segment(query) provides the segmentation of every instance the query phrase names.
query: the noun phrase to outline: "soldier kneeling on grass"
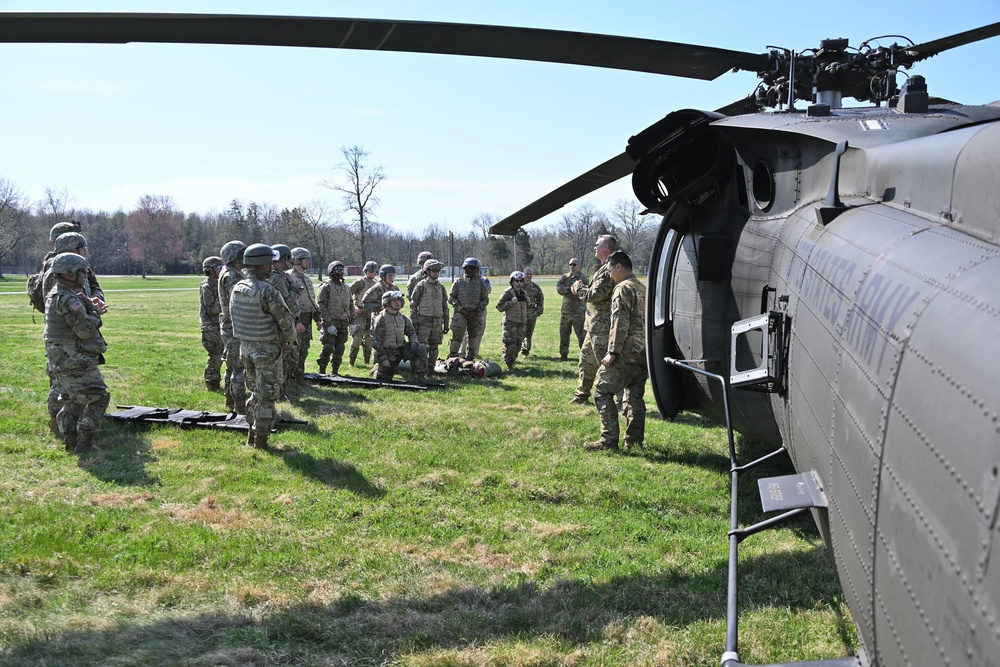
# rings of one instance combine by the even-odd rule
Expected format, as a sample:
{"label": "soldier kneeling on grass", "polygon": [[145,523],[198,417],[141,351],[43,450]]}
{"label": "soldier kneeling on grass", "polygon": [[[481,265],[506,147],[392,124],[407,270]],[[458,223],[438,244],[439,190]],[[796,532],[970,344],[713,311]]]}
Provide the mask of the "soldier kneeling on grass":
{"label": "soldier kneeling on grass", "polygon": [[56,255],[50,268],[57,281],[46,297],[44,336],[47,360],[54,387],[58,388],[58,411],[55,415],[56,425],[68,451],[84,452],[92,449],[94,436],[99,429],[110,400],[110,396],[98,367],[104,360],[103,353],[108,349],[100,330],[102,323],[101,314],[107,310],[97,297],[88,298],[84,291],[88,268],[87,259],[77,254],[69,252]]}
{"label": "soldier kneeling on grass", "polygon": [[372,333],[373,346],[376,351],[376,379],[391,381],[401,361],[406,360],[410,361],[411,367],[410,374],[413,381],[423,381],[426,377],[427,346],[420,342],[413,324],[401,311],[404,304],[404,296],[400,290],[386,291],[382,296],[383,309],[377,316],[374,322]]}

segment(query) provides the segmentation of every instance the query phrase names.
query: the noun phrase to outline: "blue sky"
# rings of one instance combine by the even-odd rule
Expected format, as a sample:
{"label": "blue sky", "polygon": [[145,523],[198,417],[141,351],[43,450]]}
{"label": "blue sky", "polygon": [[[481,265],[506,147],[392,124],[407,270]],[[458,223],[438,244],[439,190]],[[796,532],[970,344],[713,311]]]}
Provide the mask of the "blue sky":
{"label": "blue sky", "polygon": [[[221,210],[234,198],[286,207],[323,201],[336,210],[340,196],[317,183],[335,176],[342,146],[360,144],[389,176],[380,189],[379,222],[417,232],[433,222],[464,234],[477,214],[508,215],[557,186],[622,151],[629,137],[678,107],[717,108],[753,91],[756,81],[751,74],[727,74],[712,83],[565,65],[473,58],[292,48],[170,45],[0,45],[0,69],[5,73],[0,125],[5,128],[0,173],[34,200],[48,187],[69,191],[77,208],[129,210],[143,194],[169,195],[184,212]],[[469,22],[606,33],[707,45],[760,53],[770,44],[800,50],[816,46],[825,37],[849,37],[853,46],[875,35],[902,34],[919,43],[1000,21],[1000,0],[955,0],[945,4],[920,0],[908,4],[861,2],[715,2],[711,3],[552,1],[482,3],[460,2],[189,0],[131,2],[0,1],[0,11],[129,11],[275,14]],[[927,76],[930,94],[971,104],[1000,100],[1000,37],[937,56],[910,71]],[[584,200],[604,210],[631,194],[626,178]],[[534,225],[555,223],[559,212]]]}

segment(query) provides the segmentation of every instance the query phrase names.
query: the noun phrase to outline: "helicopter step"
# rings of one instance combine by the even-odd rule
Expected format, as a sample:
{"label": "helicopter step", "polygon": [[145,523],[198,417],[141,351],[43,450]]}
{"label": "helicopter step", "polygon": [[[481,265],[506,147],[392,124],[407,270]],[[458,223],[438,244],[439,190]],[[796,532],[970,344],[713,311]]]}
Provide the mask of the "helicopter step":
{"label": "helicopter step", "polygon": [[758,479],[758,484],[763,512],[768,512],[802,508],[828,508],[828,502],[819,479],[814,470],[803,473],[784,476]]}

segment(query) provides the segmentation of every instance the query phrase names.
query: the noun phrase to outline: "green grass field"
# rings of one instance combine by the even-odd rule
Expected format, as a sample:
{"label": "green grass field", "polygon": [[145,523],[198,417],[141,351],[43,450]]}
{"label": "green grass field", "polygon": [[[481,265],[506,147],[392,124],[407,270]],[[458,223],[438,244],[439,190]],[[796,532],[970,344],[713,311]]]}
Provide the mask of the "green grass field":
{"label": "green grass field", "polygon": [[[97,440],[103,451],[81,456],[68,454],[48,430],[41,316],[33,323],[22,276],[0,280],[0,311],[4,331],[0,362],[0,665],[717,665],[724,649],[729,515],[729,468],[725,432],[693,414],[663,422],[647,389],[650,410],[645,447],[629,455],[584,452],[581,445],[599,434],[595,408],[570,404],[577,364],[557,362],[559,303],[552,280],[541,280],[548,304],[536,330],[533,354],[510,376],[488,381],[446,379],[446,390],[425,392],[307,387],[279,406],[281,413],[310,422],[274,433],[270,453],[246,448],[243,435],[162,426],[142,429],[106,420]],[[823,544],[810,521],[751,537],[741,545],[741,659],[748,664],[842,656],[856,649],[855,632]],[[103,278],[110,310],[103,330],[110,346],[103,372],[115,405],[153,405],[224,411],[223,397],[203,390],[196,277]],[[500,362],[500,315],[491,305],[482,353]],[[740,520],[745,525],[761,519],[755,483],[747,478]],[[753,442],[739,441],[741,457],[763,454]],[[759,475],[790,473],[789,464],[775,463]]]}

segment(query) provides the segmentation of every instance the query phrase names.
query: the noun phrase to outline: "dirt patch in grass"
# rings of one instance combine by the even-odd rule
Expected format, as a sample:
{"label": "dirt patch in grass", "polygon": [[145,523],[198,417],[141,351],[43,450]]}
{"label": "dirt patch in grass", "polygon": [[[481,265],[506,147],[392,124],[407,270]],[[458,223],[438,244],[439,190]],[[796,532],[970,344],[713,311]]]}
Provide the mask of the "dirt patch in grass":
{"label": "dirt patch in grass", "polygon": [[216,530],[226,530],[246,528],[249,526],[249,520],[244,513],[237,510],[222,511],[218,508],[216,499],[212,496],[205,496],[197,507],[183,510],[175,509],[167,512],[171,516],[210,527]]}
{"label": "dirt patch in grass", "polygon": [[138,507],[153,500],[153,494],[149,492],[139,493],[124,493],[112,492],[93,496],[88,500],[92,506],[101,507]]}

